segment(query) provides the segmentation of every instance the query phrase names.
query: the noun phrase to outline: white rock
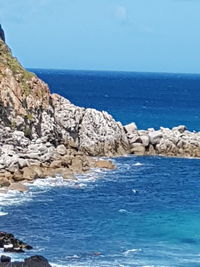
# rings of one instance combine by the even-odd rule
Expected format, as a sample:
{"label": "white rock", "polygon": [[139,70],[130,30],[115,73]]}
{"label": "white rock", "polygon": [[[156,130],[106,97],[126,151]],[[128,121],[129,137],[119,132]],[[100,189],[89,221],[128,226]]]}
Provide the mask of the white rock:
{"label": "white rock", "polygon": [[137,129],[137,126],[134,122],[129,124],[124,126],[126,133],[130,134],[134,133]]}
{"label": "white rock", "polygon": [[153,132],[149,132],[150,143],[153,145],[157,144],[161,141],[160,140],[163,136],[162,132],[160,131],[151,131]]}
{"label": "white rock", "polygon": [[67,152],[67,150],[65,146],[63,145],[59,145],[58,147],[57,145],[56,152],[61,155],[65,155]]}
{"label": "white rock", "polygon": [[144,135],[140,136],[140,137],[142,141],[142,143],[145,147],[149,146],[150,140],[149,136],[147,135]]}

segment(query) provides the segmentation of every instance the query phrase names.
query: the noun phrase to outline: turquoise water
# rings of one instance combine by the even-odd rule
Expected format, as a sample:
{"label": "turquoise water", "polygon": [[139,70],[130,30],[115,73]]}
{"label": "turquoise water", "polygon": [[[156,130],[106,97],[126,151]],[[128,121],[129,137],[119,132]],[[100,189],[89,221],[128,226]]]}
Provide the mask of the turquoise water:
{"label": "turquoise water", "polygon": [[[105,171],[94,170],[83,176],[78,176],[78,182],[64,182],[60,176],[56,179],[38,180],[30,187],[30,192],[23,194],[11,194],[6,197],[1,195],[0,209],[7,215],[0,217],[0,229],[14,233],[18,237],[34,246],[34,250],[23,255],[41,254],[46,257],[56,266],[112,267],[153,266],[200,266],[200,161],[196,159],[184,159],[157,157],[142,157],[128,156],[113,159],[117,166],[117,170]],[[177,114],[182,110],[187,110],[184,117],[186,122],[192,115],[190,108],[194,108],[198,114],[198,105],[191,107],[186,103],[179,109],[180,101],[176,97],[177,107]],[[65,81],[71,78],[50,72],[45,74],[40,71],[40,75],[48,78],[52,75],[59,75],[58,85],[62,83],[63,76]],[[173,109],[167,109],[167,102],[164,114],[160,112],[160,117],[166,115],[168,124],[173,114]],[[74,88],[72,93],[79,101],[81,106],[82,93]],[[116,108],[114,103],[112,109],[115,117],[121,116],[120,107]],[[160,120],[154,121],[151,116],[147,122],[144,115],[142,123],[147,126],[151,119],[156,124]],[[192,119],[190,122],[194,129],[199,129]],[[99,99],[95,98],[95,103],[99,103]],[[198,102],[198,91],[195,102]],[[191,101],[195,96],[191,93]],[[143,112],[138,108],[142,117]],[[195,83],[197,89],[198,78]],[[140,104],[136,103],[134,109]],[[154,108],[149,105],[147,109]],[[22,257],[16,254],[16,258]],[[84,75],[80,78],[84,80]],[[66,89],[62,94],[66,94]],[[96,94],[100,94],[99,90]]]}

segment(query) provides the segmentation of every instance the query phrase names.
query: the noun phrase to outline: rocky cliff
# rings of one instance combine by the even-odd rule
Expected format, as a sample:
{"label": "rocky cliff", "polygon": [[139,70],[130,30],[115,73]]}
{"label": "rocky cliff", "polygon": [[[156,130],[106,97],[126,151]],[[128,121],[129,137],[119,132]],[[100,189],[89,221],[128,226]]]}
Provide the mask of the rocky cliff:
{"label": "rocky cliff", "polygon": [[[0,39],[0,145],[0,184],[9,185],[11,182],[59,173],[63,175],[66,174],[66,169],[72,171],[87,171],[90,165],[88,156],[109,156],[122,155],[129,152],[129,142],[124,129],[121,123],[117,122],[106,112],[101,112],[94,109],[87,109],[73,105],[70,101],[56,94],[51,94],[47,85],[32,73],[26,71],[12,54],[10,50],[3,40]],[[54,170],[52,174],[52,167]]]}
{"label": "rocky cliff", "polygon": [[96,110],[78,107],[70,103],[67,99],[55,94],[51,95],[48,86],[33,74],[25,70],[12,55],[10,50],[4,42],[0,39],[0,118],[2,126],[8,127],[13,131],[21,131],[30,140],[36,140],[40,138],[45,142],[49,142],[56,146],[60,144],[64,144],[68,148],[72,147],[78,151],[82,151],[86,154],[94,156],[99,155],[110,155],[125,154],[128,150],[128,141],[123,128],[121,124],[116,122],[107,112],[100,112]]}

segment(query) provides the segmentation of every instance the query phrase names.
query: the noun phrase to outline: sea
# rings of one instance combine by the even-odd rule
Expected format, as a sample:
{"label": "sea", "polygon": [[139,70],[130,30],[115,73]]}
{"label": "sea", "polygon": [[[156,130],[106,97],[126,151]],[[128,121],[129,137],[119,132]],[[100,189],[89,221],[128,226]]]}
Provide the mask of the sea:
{"label": "sea", "polygon": [[[34,249],[19,255],[11,255],[13,259],[19,260],[32,255],[44,255],[54,267],[134,267],[138,266],[149,267],[187,267],[200,266],[200,159],[190,159],[128,155],[123,157],[112,158],[117,167],[115,170],[108,170],[92,169],[88,174],[78,175],[76,181],[67,181],[59,177],[42,180],[38,179],[32,184],[28,184],[30,190],[25,193],[10,192],[6,195],[0,194],[0,230],[13,233],[18,238],[32,245]],[[140,129],[167,127],[171,128],[178,125],[186,125],[190,131],[200,131],[200,75],[156,73],[118,72],[74,71],[60,70],[48,70],[34,69],[33,71],[49,85],[51,92],[57,93],[67,98],[76,105],[108,111],[118,121],[124,125],[134,121]]]}

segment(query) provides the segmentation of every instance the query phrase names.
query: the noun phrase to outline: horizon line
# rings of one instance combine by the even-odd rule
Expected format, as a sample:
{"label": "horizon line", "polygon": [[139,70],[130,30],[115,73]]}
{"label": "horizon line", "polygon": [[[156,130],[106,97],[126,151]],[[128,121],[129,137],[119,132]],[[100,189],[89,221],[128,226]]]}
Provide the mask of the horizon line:
{"label": "horizon line", "polygon": [[28,67],[24,69],[30,70],[34,70],[49,71],[61,71],[78,72],[104,72],[109,73],[107,72],[116,73],[132,73],[155,74],[172,75],[191,75],[200,76],[200,73],[184,72],[175,72],[155,71],[140,71],[134,70],[136,71],[114,70],[103,70],[85,69],[78,69],[56,68],[45,68],[37,67],[39,68],[33,67]]}

